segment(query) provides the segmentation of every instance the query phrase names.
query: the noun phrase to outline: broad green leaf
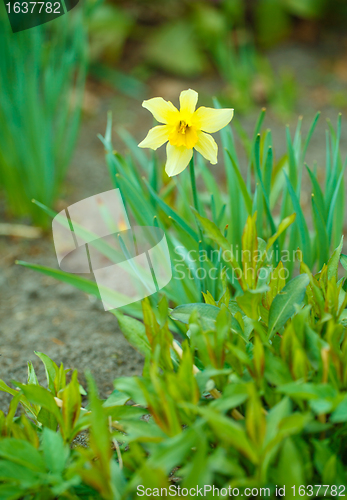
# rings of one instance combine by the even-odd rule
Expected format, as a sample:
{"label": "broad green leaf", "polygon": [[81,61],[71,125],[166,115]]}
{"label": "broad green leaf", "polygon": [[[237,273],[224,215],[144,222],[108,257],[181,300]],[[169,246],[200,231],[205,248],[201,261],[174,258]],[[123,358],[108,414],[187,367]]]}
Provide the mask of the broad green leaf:
{"label": "broad green leaf", "polygon": [[210,304],[202,303],[195,303],[191,304],[187,304],[181,305],[175,308],[170,314],[172,318],[185,324],[189,324],[189,320],[193,312],[196,311],[201,319],[205,327],[212,329],[214,328],[216,319],[220,311],[218,307]]}
{"label": "broad green leaf", "polygon": [[31,362],[29,360],[28,362],[28,383],[31,384],[39,385],[37,377],[33,366]]}
{"label": "broad green leaf", "polygon": [[[4,481],[13,483],[17,484],[19,483],[23,489],[22,492],[31,488],[39,488],[42,483],[42,479],[39,474],[38,471],[34,471],[25,466],[18,464],[8,460],[0,460],[0,482]],[[4,499],[0,488],[0,497],[2,500]]]}
{"label": "broad green leaf", "polygon": [[68,440],[73,429],[79,417],[81,410],[82,399],[81,397],[79,385],[77,378],[77,372],[78,371],[74,370],[71,379],[70,383],[65,387],[62,393],[62,398],[63,404],[62,409],[62,413],[64,424],[64,438]]}
{"label": "broad green leaf", "polygon": [[55,401],[53,394],[43,387],[31,384],[27,384],[27,385],[16,382],[16,384],[22,391],[28,400],[33,404],[38,405],[44,408],[51,413],[57,420],[60,425],[63,425],[62,415]]}
{"label": "broad green leaf", "polygon": [[230,418],[224,416],[209,408],[199,408],[199,412],[203,418],[207,421],[209,425],[214,432],[216,437],[220,440],[221,444],[225,446],[229,446],[239,451],[247,457],[252,463],[257,464],[259,459],[253,445],[251,443],[248,439],[244,429],[241,425]]}
{"label": "broad green leaf", "polygon": [[305,296],[306,288],[309,282],[309,278],[305,273],[292,279],[273,300],[269,313],[269,322],[268,326],[269,334],[269,338],[270,338],[283,327],[286,322],[295,312],[295,305],[301,305],[302,302]]}
{"label": "broad green leaf", "polygon": [[153,466],[158,463],[165,471],[168,475],[172,469],[180,464],[184,460],[187,455],[191,455],[192,448],[198,445],[199,440],[194,428],[190,428],[171,438],[165,440],[157,445],[155,450],[148,462],[148,464]]}
{"label": "broad green leaf", "polygon": [[11,438],[5,438],[0,441],[0,458],[6,459],[15,463],[23,466],[33,471],[41,472],[45,472],[45,466],[41,455],[37,449],[27,441]]}
{"label": "broad green leaf", "polygon": [[124,405],[130,398],[128,396],[121,392],[115,389],[108,398],[104,401],[103,406],[104,407]]}
{"label": "broad green leaf", "polygon": [[121,392],[125,394],[128,399],[132,399],[136,403],[142,406],[146,406],[147,404],[146,400],[144,397],[143,392],[138,381],[142,380],[138,377],[118,377],[114,382],[114,386],[116,390]]}
{"label": "broad green leaf", "polygon": [[41,446],[46,466],[49,471],[53,473],[62,473],[65,467],[66,461],[68,457],[69,453],[69,448],[66,444],[65,446],[62,438],[60,434],[48,428],[44,428],[42,434],[42,442]]}
{"label": "broad green leaf", "polygon": [[141,408],[133,406],[128,405],[114,406],[104,406],[103,404],[104,412],[106,415],[111,417],[113,421],[119,421],[123,423],[130,420],[137,420],[144,416],[144,415],[148,415],[148,410],[145,408]]}
{"label": "broad green leaf", "polygon": [[278,431],[278,427],[283,419],[288,416],[289,416],[292,410],[292,405],[291,400],[287,397],[282,398],[276,405],[271,408],[266,417],[266,421],[267,423],[265,440],[267,444],[268,443],[275,438]]}
{"label": "broad green leaf", "polygon": [[57,420],[54,415],[43,407],[41,407],[38,412],[37,419],[40,424],[44,427],[45,427],[54,431],[57,431],[57,427],[58,425]]}
{"label": "broad green leaf", "polygon": [[278,392],[285,394],[294,398],[297,398],[305,400],[324,398],[335,398],[337,394],[336,389],[329,384],[318,384],[310,383],[294,382],[290,382],[290,383],[282,385],[277,388]]}
{"label": "broad green leaf", "polygon": [[282,261],[280,261],[276,268],[272,271],[269,283],[269,289],[266,293],[265,299],[263,299],[263,304],[269,309],[274,299],[281,291],[284,288],[286,280],[285,279],[285,272],[284,267]]}
{"label": "broad green leaf", "polygon": [[45,367],[46,376],[47,380],[48,386],[52,394],[56,396],[56,392],[54,384],[54,380],[58,371],[58,367],[57,366],[48,356],[43,353],[36,351],[34,351],[36,355],[40,358],[43,363]]}
{"label": "broad green leaf", "polygon": [[117,318],[119,326],[129,343],[137,350],[141,353],[146,356],[151,352],[151,348],[146,334],[146,330],[143,323],[129,316],[122,314],[119,310],[115,310],[114,314]]}
{"label": "broad green leaf", "polygon": [[[23,394],[20,399],[21,403],[24,407],[32,416],[36,418],[37,414],[36,415],[35,407],[32,406],[28,400]],[[14,397],[18,395],[18,391],[9,387],[5,382],[0,379],[0,390],[7,393],[12,395]]]}
{"label": "broad green leaf", "polygon": [[347,398],[345,397],[339,404],[330,417],[330,422],[337,423],[346,422],[347,420]]}
{"label": "broad green leaf", "polygon": [[109,467],[109,463],[112,453],[110,445],[110,436],[106,419],[102,406],[102,404],[98,397],[96,386],[91,374],[87,372],[86,376],[88,384],[88,392],[90,411],[91,409],[90,418],[91,425],[90,432],[90,444],[93,451],[99,459],[105,470],[106,475]]}
{"label": "broad green leaf", "polygon": [[247,289],[244,293],[236,298],[237,303],[244,313],[250,318],[257,320],[259,319],[259,307],[263,294],[262,292],[258,292],[253,290],[249,291]]}
{"label": "broad green leaf", "polygon": [[[302,459],[302,455],[292,439],[288,437],[285,441],[280,454],[278,466],[276,470],[276,480],[281,484],[285,484],[287,488],[286,497],[289,499],[296,498],[291,487],[306,484],[305,482],[304,465]],[[290,467],[287,465],[290,464]]]}
{"label": "broad green leaf", "polygon": [[24,490],[20,486],[8,484],[1,484],[0,487],[0,498],[3,500],[18,500],[22,498],[23,498]]}
{"label": "broad green leaf", "polygon": [[[176,307],[170,314],[171,318],[172,318],[185,324],[189,324],[189,321],[192,314],[195,310],[197,312],[201,320],[202,324],[205,329],[214,329],[216,324],[216,320],[221,311],[219,307],[209,304],[203,303],[195,303],[191,304],[187,304]],[[230,315],[231,325],[231,329],[242,336],[243,334],[241,327],[239,323],[231,313],[226,309]]]}
{"label": "broad green leaf", "polygon": [[339,245],[334,251],[327,264],[327,268],[328,280],[330,280],[334,277],[337,277],[338,266],[340,259],[342,249],[343,245],[343,234]]}
{"label": "broad green leaf", "polygon": [[[249,393],[247,384],[228,384],[223,392],[222,396],[211,403],[210,407],[215,409],[220,412],[225,412],[229,410],[237,407],[244,403],[249,397]],[[201,373],[204,375],[205,371]]]}

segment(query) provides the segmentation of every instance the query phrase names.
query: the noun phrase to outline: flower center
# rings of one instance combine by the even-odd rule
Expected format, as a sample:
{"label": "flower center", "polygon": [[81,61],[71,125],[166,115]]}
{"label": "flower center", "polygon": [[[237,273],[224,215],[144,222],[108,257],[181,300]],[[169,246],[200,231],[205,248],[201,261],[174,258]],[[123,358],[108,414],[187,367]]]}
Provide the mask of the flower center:
{"label": "flower center", "polygon": [[180,120],[178,128],[178,133],[185,134],[186,132],[186,128],[188,127],[187,123],[183,120]]}
{"label": "flower center", "polygon": [[173,127],[172,131],[169,135],[169,141],[171,145],[179,147],[184,146],[189,149],[192,149],[198,141],[198,137],[196,127],[185,120],[181,118]]}

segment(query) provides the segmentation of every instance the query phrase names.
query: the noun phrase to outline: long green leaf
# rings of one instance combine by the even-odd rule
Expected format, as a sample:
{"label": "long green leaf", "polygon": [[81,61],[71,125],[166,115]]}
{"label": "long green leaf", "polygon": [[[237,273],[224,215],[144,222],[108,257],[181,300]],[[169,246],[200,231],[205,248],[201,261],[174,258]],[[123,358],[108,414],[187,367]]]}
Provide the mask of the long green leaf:
{"label": "long green leaf", "polygon": [[295,312],[295,306],[302,304],[306,292],[306,288],[309,282],[309,278],[307,274],[302,274],[292,279],[281,291],[274,299],[271,305],[269,313],[268,332],[269,338],[271,339],[275,333],[281,329],[287,321]]}
{"label": "long green leaf", "polygon": [[301,208],[299,201],[292,185],[288,177],[283,171],[287,184],[288,191],[295,211],[297,215],[296,221],[299,231],[301,239],[303,253],[305,262],[310,266],[311,264],[311,244],[307,226],[306,221]]}

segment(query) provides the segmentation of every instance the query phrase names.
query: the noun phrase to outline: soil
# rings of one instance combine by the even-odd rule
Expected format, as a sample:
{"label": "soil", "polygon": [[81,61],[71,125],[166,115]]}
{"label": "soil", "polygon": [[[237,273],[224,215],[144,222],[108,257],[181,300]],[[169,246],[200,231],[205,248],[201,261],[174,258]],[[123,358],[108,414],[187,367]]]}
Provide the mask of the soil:
{"label": "soil", "polygon": [[[70,286],[15,264],[16,259],[58,268],[51,233],[42,238],[33,240],[0,236],[0,378],[9,384],[11,380],[26,381],[27,371],[27,361],[32,361],[40,382],[44,383],[45,375],[42,363],[35,355],[34,351],[44,352],[57,363],[63,362],[64,367],[78,370],[84,383],[83,373],[88,369],[94,374],[102,398],[111,393],[114,379],[121,376],[141,374],[143,359],[125,340],[113,315],[105,312],[99,302]],[[57,206],[63,206],[111,188],[111,184],[105,164],[103,147],[96,134],[105,132],[107,110],[113,110],[114,138],[118,127],[125,127],[139,142],[153,124],[151,115],[136,101],[89,82],[87,96],[88,116],[84,116],[78,142],[66,181],[63,195]],[[269,57],[277,73],[284,66],[290,66],[299,85],[299,97],[296,111],[304,115],[303,132],[307,130],[316,111],[320,108],[322,116],[312,141],[307,159],[310,166],[317,159],[319,169],[325,164],[325,118],[329,117],[336,123],[337,109],[331,107],[330,95],[338,91],[345,84],[347,72],[346,58],[340,57],[335,76],[327,80],[327,64],[334,73],[333,61],[317,47],[306,48],[293,45],[288,45],[270,53]],[[175,103],[180,90],[191,87],[200,92],[200,102],[209,105],[209,97],[221,88],[221,82],[215,78],[192,81],[184,81],[163,76],[150,81],[147,97],[161,95]],[[277,157],[285,151],[285,132],[283,121],[270,111],[264,125],[272,129]],[[247,132],[251,135],[259,109],[240,119]],[[0,409],[6,412],[10,396],[0,392]],[[341,147],[343,155],[347,154],[347,127],[344,127]],[[310,187],[308,182],[304,186],[303,200],[309,207]],[[289,121],[292,133],[297,120],[295,112]],[[113,146],[122,151],[121,141],[117,138]],[[3,214],[4,222],[9,222]]]}

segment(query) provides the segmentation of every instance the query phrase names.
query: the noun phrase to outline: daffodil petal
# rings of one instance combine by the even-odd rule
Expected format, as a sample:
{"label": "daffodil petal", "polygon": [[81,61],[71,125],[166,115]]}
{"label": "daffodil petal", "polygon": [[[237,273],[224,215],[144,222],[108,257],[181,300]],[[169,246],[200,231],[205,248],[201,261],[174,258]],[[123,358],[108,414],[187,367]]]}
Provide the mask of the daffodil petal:
{"label": "daffodil petal", "polygon": [[171,177],[180,173],[187,167],[192,157],[193,153],[193,149],[188,149],[184,146],[176,147],[178,146],[172,146],[169,142],[167,145],[167,160],[165,170],[168,176]]}
{"label": "daffodil petal", "polygon": [[149,130],[148,134],[142,142],[138,146],[142,148],[150,148],[155,150],[165,143],[168,139],[170,128],[168,125],[159,125]]}
{"label": "daffodil petal", "polygon": [[193,114],[195,110],[198,98],[198,93],[191,89],[187,89],[189,90],[182,91],[180,94],[180,112],[185,113]]}
{"label": "daffodil petal", "polygon": [[175,115],[178,115],[179,112],[175,106],[169,101],[167,101],[160,97],[156,97],[148,100],[143,101],[142,106],[150,111],[156,120],[159,122],[167,124],[168,123],[175,119]]}
{"label": "daffodil petal", "polygon": [[209,133],[213,133],[218,131],[225,127],[229,123],[233,117],[234,111],[233,109],[218,109],[203,107],[203,106],[198,108],[194,114],[194,125],[199,129]]}
{"label": "daffodil petal", "polygon": [[198,131],[198,141],[194,147],[200,153],[208,160],[209,160],[211,164],[217,164],[217,159],[218,147],[215,141],[212,136],[201,131]]}

